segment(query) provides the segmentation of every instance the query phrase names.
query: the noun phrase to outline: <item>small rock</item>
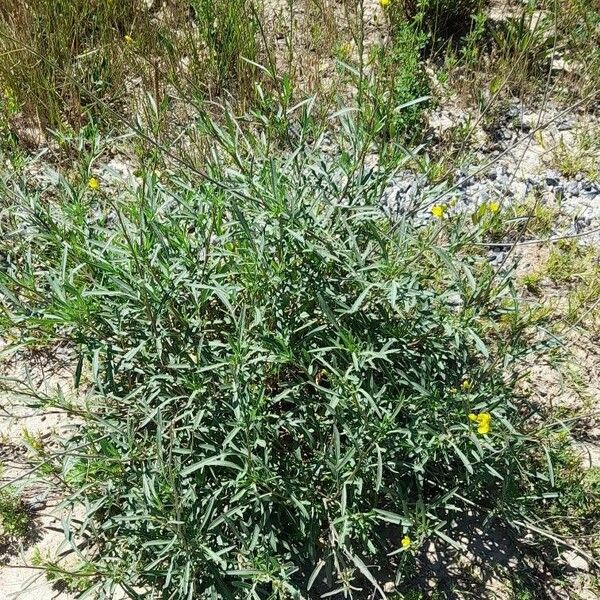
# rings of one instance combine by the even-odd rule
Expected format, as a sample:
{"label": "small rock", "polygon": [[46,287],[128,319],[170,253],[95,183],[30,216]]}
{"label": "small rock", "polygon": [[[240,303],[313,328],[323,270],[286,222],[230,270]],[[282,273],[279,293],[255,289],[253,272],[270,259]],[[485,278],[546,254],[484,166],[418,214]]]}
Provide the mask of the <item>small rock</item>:
{"label": "small rock", "polygon": [[29,507],[33,510],[37,511],[42,510],[46,507],[47,503],[47,499],[46,495],[42,494],[38,494],[31,498],[28,503]]}
{"label": "small rock", "polygon": [[580,217],[576,217],[573,222],[573,227],[575,231],[575,233],[579,234],[580,233],[585,229],[585,219],[584,219]]}
{"label": "small rock", "polygon": [[580,192],[580,187],[579,182],[575,181],[570,181],[567,185],[565,189],[566,193],[570,195],[571,196],[578,196]]}
{"label": "small rock", "polygon": [[511,191],[516,198],[522,198],[526,196],[528,191],[527,184],[521,181],[515,181],[511,186]]}
{"label": "small rock", "polygon": [[394,582],[389,581],[389,582],[384,583],[383,588],[383,589],[385,593],[393,593],[396,591],[396,587]]}
{"label": "small rock", "polygon": [[475,197],[476,202],[479,204],[483,204],[489,201],[490,198],[490,194],[486,191],[479,191]]}
{"label": "small rock", "polygon": [[533,126],[529,119],[522,118],[520,122],[520,128],[522,133],[528,133],[532,130]]}
{"label": "small rock", "polygon": [[560,176],[557,172],[553,171],[547,173],[546,176],[545,180],[547,185],[551,187],[554,187],[559,185],[560,181]]}
{"label": "small rock", "polygon": [[565,561],[571,568],[576,569],[582,571],[589,571],[589,566],[587,561],[580,555],[574,551],[568,550],[563,553],[562,557]]}
{"label": "small rock", "polygon": [[559,57],[552,60],[551,69],[554,71],[563,71],[568,73],[573,72],[576,68],[576,64]]}

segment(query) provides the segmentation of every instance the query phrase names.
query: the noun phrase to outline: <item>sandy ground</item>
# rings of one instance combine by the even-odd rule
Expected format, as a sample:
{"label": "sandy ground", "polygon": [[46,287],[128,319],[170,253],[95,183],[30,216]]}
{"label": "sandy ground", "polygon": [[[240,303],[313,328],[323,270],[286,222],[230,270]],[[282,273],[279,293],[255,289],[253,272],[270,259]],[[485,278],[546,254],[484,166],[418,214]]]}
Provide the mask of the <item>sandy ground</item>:
{"label": "sandy ground", "polygon": [[[6,546],[0,546],[0,596],[1,600],[17,598],[25,600],[70,600],[72,596],[55,589],[46,579],[44,571],[32,565],[32,558],[37,551],[43,558],[56,559],[64,549],[59,498],[48,487],[38,480],[31,464],[31,450],[24,441],[24,432],[46,444],[52,444],[52,438],[61,432],[66,425],[65,415],[56,411],[43,412],[24,406],[23,398],[8,392],[0,392],[0,462],[2,469],[0,476],[0,487],[9,485],[19,491],[32,519],[30,530],[24,541]],[[46,370],[37,366],[31,371],[33,384],[42,382],[40,388],[49,394],[59,386],[64,389],[68,388],[71,378],[61,369]],[[24,377],[24,364],[16,359],[3,362],[1,372],[4,377]],[[0,355],[5,344],[0,339]]]}
{"label": "sandy ground", "polygon": [[[59,499],[42,486],[31,480],[31,468],[22,440],[22,431],[25,427],[31,434],[45,437],[53,434],[60,425],[62,415],[40,415],[26,409],[15,410],[19,417],[0,416],[0,455],[4,468],[0,482],[0,486],[11,484],[22,491],[22,498],[29,509],[33,521],[31,531],[24,542],[8,548],[0,548],[0,598],[18,598],[26,600],[48,600],[53,599],[68,600],[71,596],[53,589],[47,581],[43,570],[32,566],[32,559],[34,552],[39,551],[44,558],[55,559],[62,549],[61,544],[64,539],[60,517],[60,511],[57,507]],[[7,407],[6,397],[0,397],[0,402],[3,408]]]}

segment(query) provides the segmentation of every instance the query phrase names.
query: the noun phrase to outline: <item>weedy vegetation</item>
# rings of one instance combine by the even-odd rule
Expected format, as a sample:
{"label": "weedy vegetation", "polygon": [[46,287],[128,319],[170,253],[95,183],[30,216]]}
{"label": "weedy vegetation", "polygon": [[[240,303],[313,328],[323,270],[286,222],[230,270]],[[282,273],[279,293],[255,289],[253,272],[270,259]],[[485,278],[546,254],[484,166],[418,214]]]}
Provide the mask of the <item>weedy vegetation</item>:
{"label": "weedy vegetation", "polygon": [[[0,279],[5,295],[3,324],[23,345],[39,336],[69,345],[75,352],[78,379],[87,371],[91,389],[85,405],[75,407],[81,425],[65,445],[60,477],[74,505],[88,506],[78,538],[95,540],[88,559],[95,567],[88,588],[109,598],[115,589],[169,589],[172,597],[245,594],[278,597],[317,590],[350,593],[354,585],[381,588],[381,571],[392,569],[399,583],[415,549],[431,536],[451,541],[445,526],[456,512],[508,523],[535,518],[521,498],[525,488],[543,490],[549,483],[529,466],[543,448],[527,413],[515,401],[513,369],[535,346],[527,333],[530,322],[507,281],[498,282],[484,259],[462,255],[478,231],[452,219],[421,229],[409,218],[392,223],[377,206],[387,171],[366,173],[359,159],[363,153],[354,118],[342,119],[342,142],[353,148],[338,166],[324,162],[319,142],[307,142],[311,115],[305,110],[294,153],[269,157],[260,138],[246,138],[244,147],[235,144],[237,127],[221,130],[222,154],[207,166],[210,177],[200,182],[178,172],[163,182],[146,172],[136,193],[106,194],[95,188],[71,196],[72,203],[40,201],[14,187],[4,232],[23,232],[1,249],[7,264]],[[71,188],[60,180],[58,199]]]}
{"label": "weedy vegetation", "polygon": [[[400,198],[402,210],[392,216],[380,201],[399,170],[420,168],[431,182],[442,185],[463,155],[476,122],[457,124],[448,153],[423,154],[429,109],[459,90],[476,103],[482,121],[511,94],[539,87],[558,47],[574,63],[593,43],[566,23],[585,13],[585,27],[594,22],[594,10],[574,0],[559,18],[534,21],[534,2],[502,24],[490,22],[488,3],[477,0],[403,0],[285,1],[276,13],[267,1],[122,2],[15,0],[0,6],[0,148],[7,161],[0,180],[0,337],[25,363],[38,353],[58,353],[72,368],[74,392],[55,394],[9,378],[1,385],[41,411],[57,409],[72,417],[69,431],[49,443],[24,431],[36,479],[60,492],[71,563],[35,551],[32,562],[53,582],[85,598],[246,599],[395,597],[423,597],[415,582],[422,552],[431,541],[462,551],[456,522],[469,518],[484,531],[499,528],[516,537],[535,532],[530,546],[554,557],[566,546],[595,560],[585,536],[600,516],[597,471],[583,472],[564,420],[545,417],[520,386],[531,361],[560,342],[547,314],[527,298],[509,268],[491,266],[485,247],[551,235],[556,212],[537,200],[508,209],[494,199],[465,214],[433,195],[420,207]],[[597,259],[573,241],[557,245],[543,271],[529,274],[522,282],[531,293],[542,294],[544,278],[574,286],[572,328],[596,310]],[[16,537],[26,528],[18,499],[7,487],[0,497],[0,521]],[[41,175],[23,140],[24,123],[48,141]],[[582,95],[592,86],[595,53],[586,70],[575,74]],[[386,36],[376,43],[367,34],[371,8]],[[125,169],[106,169],[124,155]]]}
{"label": "weedy vegetation", "polygon": [[27,509],[16,489],[11,485],[0,490],[0,544],[3,546],[10,544],[11,542],[25,538],[31,525],[31,518]]}

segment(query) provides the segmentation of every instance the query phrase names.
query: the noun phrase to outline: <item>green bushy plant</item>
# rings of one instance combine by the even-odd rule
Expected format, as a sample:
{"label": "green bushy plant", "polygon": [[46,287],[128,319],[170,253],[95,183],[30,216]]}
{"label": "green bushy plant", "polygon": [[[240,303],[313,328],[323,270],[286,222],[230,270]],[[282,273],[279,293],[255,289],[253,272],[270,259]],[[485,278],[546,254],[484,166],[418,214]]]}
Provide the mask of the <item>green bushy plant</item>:
{"label": "green bushy plant", "polygon": [[539,446],[515,390],[514,368],[532,347],[527,334],[528,320],[505,277],[498,282],[483,258],[465,252],[473,236],[462,219],[442,217],[431,227],[411,215],[393,222],[378,204],[390,175],[383,161],[376,171],[364,167],[365,150],[352,114],[343,110],[336,159],[327,159],[320,139],[297,124],[290,152],[273,157],[261,136],[239,135],[238,123],[230,118],[223,127],[209,124],[221,142],[202,181],[177,168],[162,177],[141,170],[139,187],[131,192],[95,185],[90,190],[59,178],[52,199],[16,185],[4,190],[9,201],[0,217],[0,328],[24,348],[42,338],[72,349],[76,383],[88,382],[87,399],[63,406],[78,416],[73,435],[63,440],[61,481],[74,506],[83,507],[84,518],[70,521],[74,543],[83,539],[91,593],[109,599],[119,587],[131,598],[278,598],[353,595],[357,588],[379,590],[390,577],[401,580],[413,557],[431,536],[452,543],[452,515],[468,513],[477,520],[525,518],[522,491],[511,484],[515,479],[537,491],[546,485],[529,465]]}
{"label": "green bushy plant", "polygon": [[393,40],[388,47],[381,49],[381,80],[384,90],[374,95],[375,111],[379,117],[376,122],[385,117],[386,126],[385,133],[392,138],[417,137],[423,123],[423,119],[428,103],[424,100],[408,106],[412,102],[426,97],[430,94],[429,83],[420,57],[426,41],[426,36],[412,25],[408,23],[400,23],[394,30]]}
{"label": "green bushy plant", "polygon": [[11,486],[0,489],[0,544],[4,543],[8,540],[17,539],[21,539],[25,537],[31,523],[31,519],[25,506],[17,491]]}
{"label": "green bushy plant", "polygon": [[479,13],[488,5],[488,0],[392,0],[391,5],[401,19],[409,19],[419,24],[423,29],[437,37],[446,37],[456,33],[461,34],[469,31],[471,24],[471,20],[475,14]]}

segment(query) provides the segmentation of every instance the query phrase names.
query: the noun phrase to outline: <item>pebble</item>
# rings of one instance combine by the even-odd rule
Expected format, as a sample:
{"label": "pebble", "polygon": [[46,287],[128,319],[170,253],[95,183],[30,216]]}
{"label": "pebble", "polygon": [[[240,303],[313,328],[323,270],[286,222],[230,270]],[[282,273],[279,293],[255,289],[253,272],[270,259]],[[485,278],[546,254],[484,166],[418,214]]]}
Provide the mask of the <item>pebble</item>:
{"label": "pebble", "polygon": [[571,550],[563,552],[562,557],[569,566],[574,569],[586,572],[589,572],[589,565],[587,561],[579,554]]}
{"label": "pebble", "polygon": [[564,121],[557,124],[557,129],[560,131],[564,131],[571,130],[573,127],[573,123],[567,120],[568,121]]}
{"label": "pebble", "polygon": [[560,174],[558,172],[554,171],[550,171],[546,173],[545,182],[546,180],[546,185],[553,187],[558,186],[561,180]]}
{"label": "pebble", "polygon": [[[416,216],[417,222],[429,222],[432,218],[429,207],[432,202],[445,203],[453,202],[451,212],[471,212],[479,206],[494,200],[501,201],[504,206],[525,201],[530,192],[537,190],[543,203],[553,206],[560,200],[560,209],[565,216],[569,216],[572,222],[570,233],[581,233],[598,226],[600,219],[600,183],[589,180],[581,173],[573,178],[566,177],[556,170],[550,170],[539,176],[530,176],[525,178],[515,177],[505,164],[496,164],[487,173],[474,175],[477,171],[477,166],[458,169],[453,177],[454,185],[442,187],[429,184],[425,176],[407,171],[401,172],[390,182],[382,198],[382,204],[390,215],[397,216],[411,212],[421,204],[428,204],[427,208],[417,212]],[[491,264],[502,265],[505,253],[499,248],[490,252],[488,256]],[[452,186],[451,192],[446,191]]]}
{"label": "pebble", "polygon": [[579,182],[575,181],[571,181],[566,185],[565,192],[570,195],[573,196],[578,196],[580,192],[580,187]]}
{"label": "pebble", "polygon": [[37,511],[42,510],[47,506],[47,494],[40,493],[31,498],[28,502],[29,507],[33,510]]}

